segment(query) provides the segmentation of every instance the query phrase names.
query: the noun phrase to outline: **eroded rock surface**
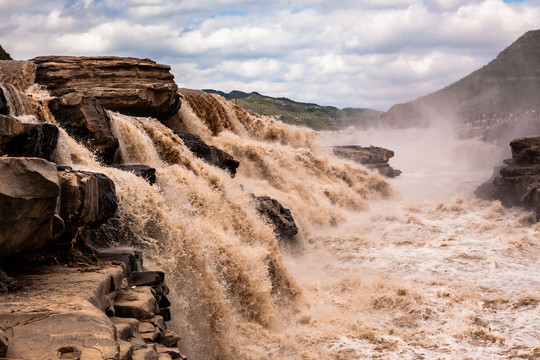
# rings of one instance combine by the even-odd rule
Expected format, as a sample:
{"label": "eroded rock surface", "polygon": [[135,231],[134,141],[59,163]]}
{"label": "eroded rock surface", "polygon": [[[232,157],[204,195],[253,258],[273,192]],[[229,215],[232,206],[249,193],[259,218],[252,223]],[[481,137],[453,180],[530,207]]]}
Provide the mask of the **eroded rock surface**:
{"label": "eroded rock surface", "polygon": [[45,85],[53,96],[62,96],[68,93],[79,91],[95,98],[103,106],[108,109],[135,116],[150,116],[158,118],[167,117],[176,113],[181,105],[180,97],[177,93],[177,86],[174,82],[174,77],[170,72],[170,66],[159,64],[149,59],[141,59],[125,57],[113,57],[109,56],[99,57],[47,56],[41,56],[30,60],[36,64],[36,82],[41,85]]}
{"label": "eroded rock surface", "polygon": [[499,199],[504,206],[521,206],[526,208],[535,212],[537,219],[540,218],[540,136],[536,137],[531,137],[514,139],[510,144],[512,152],[512,159],[508,159],[504,161],[505,165],[496,170],[492,179],[478,188],[475,193],[481,198],[491,200]]}
{"label": "eroded rock surface", "polygon": [[113,216],[117,210],[118,204],[114,182],[104,174],[96,173],[85,171],[71,171],[70,170],[57,172],[60,179],[61,188],[60,215],[64,221],[67,230],[73,230],[80,226],[92,226],[99,225]]}
{"label": "eroded rock surface", "polygon": [[0,258],[30,250],[37,250],[49,243],[55,234],[53,229],[62,229],[61,223],[54,226],[56,222],[61,222],[56,215],[57,199],[60,193],[60,189],[57,171],[54,164],[39,158],[0,157]]}
{"label": "eroded rock surface", "polygon": [[239,164],[230,154],[212,145],[208,145],[198,136],[189,132],[175,131],[175,132],[183,141],[193,154],[210,164],[226,170],[234,177]]}
{"label": "eroded rock surface", "polygon": [[40,124],[28,123],[23,123],[11,116],[0,115],[0,156],[5,155],[17,157],[19,156],[32,157],[38,157],[50,160],[57,145],[59,133],[58,129],[55,125],[44,123]]}
{"label": "eroded rock surface", "polygon": [[294,236],[299,232],[290,210],[286,208],[280,203],[278,201],[267,196],[253,196],[257,210],[274,226],[274,232],[279,239],[287,243],[291,242]]}
{"label": "eroded rock surface", "polygon": [[400,175],[402,171],[392,168],[388,163],[389,159],[394,156],[394,152],[390,150],[380,147],[373,147],[375,146],[366,147],[350,145],[351,146],[337,146],[333,148],[334,154],[339,157],[351,160],[360,164],[366,165],[370,169],[377,169],[380,174],[386,177],[393,178]]}
{"label": "eroded rock surface", "polygon": [[49,107],[59,124],[75,139],[96,152],[99,157],[103,159],[105,163],[111,164],[119,144],[111,129],[111,120],[106,110],[94,98],[87,96],[80,92],[74,93],[70,93],[60,98],[54,99],[49,102]]}

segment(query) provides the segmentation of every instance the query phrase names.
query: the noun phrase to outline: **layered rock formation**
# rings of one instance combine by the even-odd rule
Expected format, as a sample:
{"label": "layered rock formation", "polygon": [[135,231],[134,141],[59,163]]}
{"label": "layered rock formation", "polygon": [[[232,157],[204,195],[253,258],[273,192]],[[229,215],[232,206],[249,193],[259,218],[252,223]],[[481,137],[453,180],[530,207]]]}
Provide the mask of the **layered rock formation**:
{"label": "layered rock formation", "polygon": [[170,72],[170,66],[158,64],[150,59],[146,59],[111,57],[81,57],[59,56],[42,56],[29,60],[36,65],[36,82],[47,87],[53,96],[61,96],[73,92],[82,92],[96,99],[103,106],[108,109],[136,116],[149,116],[158,118],[167,117],[176,113],[181,105],[180,97],[177,93],[177,86],[174,82],[174,77]]}
{"label": "layered rock formation", "polygon": [[[116,359],[120,360],[137,359],[180,359],[184,358],[175,345],[181,338],[167,327],[165,321],[170,318],[169,303],[166,297],[167,290],[162,272],[148,271],[138,271],[142,267],[141,256],[130,250],[97,255],[104,258],[94,265],[88,264],[82,267],[46,266],[19,276],[23,290],[3,294],[0,306],[0,356],[21,359]],[[157,282],[155,274],[159,274]]]}
{"label": "layered rock formation", "polygon": [[45,159],[50,160],[57,145],[59,130],[55,125],[44,123],[37,124],[31,123],[22,123],[18,120],[10,116],[0,115],[0,155],[34,157],[39,157]]}
{"label": "layered rock formation", "polygon": [[497,168],[492,179],[478,188],[475,193],[480,197],[484,199],[492,200],[499,199],[504,206],[521,206],[526,208],[535,212],[537,219],[540,218],[540,136],[536,137],[520,138],[513,140],[510,144],[512,152],[512,158],[504,161],[505,166]]}
{"label": "layered rock formation", "polygon": [[350,145],[348,146],[336,146],[332,149],[335,155],[342,158],[351,160],[364,165],[370,169],[375,169],[382,175],[386,177],[393,178],[400,175],[402,171],[392,168],[388,163],[389,159],[394,156],[394,152],[384,148],[372,146],[368,147]]}

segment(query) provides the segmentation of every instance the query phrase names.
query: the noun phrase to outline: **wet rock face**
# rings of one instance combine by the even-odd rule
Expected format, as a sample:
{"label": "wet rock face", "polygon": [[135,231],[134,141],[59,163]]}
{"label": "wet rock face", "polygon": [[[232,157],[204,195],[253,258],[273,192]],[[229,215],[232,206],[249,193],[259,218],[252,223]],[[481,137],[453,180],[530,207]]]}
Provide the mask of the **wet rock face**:
{"label": "wet rock face", "polygon": [[402,171],[394,169],[388,164],[389,159],[394,156],[394,152],[385,148],[372,146],[368,147],[356,146],[353,145],[349,146],[337,146],[332,149],[335,155],[342,158],[351,160],[360,164],[366,165],[369,169],[377,169],[380,174],[386,177],[393,178],[399,176]]}
{"label": "wet rock face", "polygon": [[274,232],[279,239],[287,243],[291,242],[296,234],[299,232],[290,210],[286,208],[280,203],[278,201],[267,196],[253,196],[257,210],[265,217],[266,217],[274,227]]}
{"label": "wet rock face", "polygon": [[115,164],[114,167],[124,171],[131,172],[137,176],[145,179],[148,183],[152,185],[156,183],[156,169],[147,165],[139,164]]}
{"label": "wet rock face", "polygon": [[0,157],[0,257],[17,254],[30,250],[37,250],[49,243],[55,234],[53,228],[59,231],[64,227],[59,224],[54,224],[62,221],[55,216],[57,207],[57,198],[60,194],[60,190],[56,166],[50,162],[37,158],[26,158]]}
{"label": "wet rock face", "polygon": [[165,118],[176,113],[181,105],[180,97],[177,93],[177,86],[173,80],[174,76],[170,72],[170,66],[158,64],[150,59],[124,58],[118,57],[83,57],[61,56],[42,56],[30,60],[36,64],[36,82],[41,85],[45,85],[53,96],[62,96],[68,93],[79,91],[95,98],[103,106],[108,109],[135,116],[149,116],[157,118]]}
{"label": "wet rock face", "polygon": [[60,171],[58,174],[61,186],[60,215],[65,222],[66,230],[74,230],[80,226],[97,226],[112,217],[117,210],[118,204],[114,183],[112,180],[103,174],[84,171],[68,171]]}
{"label": "wet rock face", "polygon": [[106,110],[99,104],[97,100],[82,93],[78,92],[74,92],[59,98],[54,99],[49,102],[49,107],[56,119],[69,134],[89,148],[94,150],[97,154],[105,163],[110,164],[113,160],[115,153],[119,146],[119,144],[111,129],[111,120]]}
{"label": "wet rock face", "polygon": [[540,218],[540,137],[517,138],[510,143],[512,153],[512,158],[504,161],[505,165],[496,170],[492,179],[478,187],[475,193],[479,198],[490,200],[500,200],[504,206],[521,206],[526,208],[535,212],[537,219]]}
{"label": "wet rock face", "polygon": [[234,177],[239,164],[230,154],[214,146],[208,145],[198,136],[189,132],[178,131],[174,132],[179,136],[194,155],[202,159],[208,163],[228,171],[232,177]]}
{"label": "wet rock face", "polygon": [[0,115],[0,156],[5,155],[14,156],[38,157],[50,160],[53,153],[56,148],[59,132],[58,128],[52,124],[46,124],[22,123],[15,118],[8,116]]}

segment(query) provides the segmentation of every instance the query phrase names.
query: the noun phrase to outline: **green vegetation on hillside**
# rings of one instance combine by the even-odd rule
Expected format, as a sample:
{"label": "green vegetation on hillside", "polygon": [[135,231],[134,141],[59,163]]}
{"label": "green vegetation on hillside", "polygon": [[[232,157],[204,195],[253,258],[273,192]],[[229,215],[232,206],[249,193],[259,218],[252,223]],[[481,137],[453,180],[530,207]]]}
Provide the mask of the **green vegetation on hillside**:
{"label": "green vegetation on hillside", "polygon": [[0,46],[0,60],[12,60],[11,56],[5,51],[1,45]]}
{"label": "green vegetation on hillside", "polygon": [[316,130],[335,130],[344,128],[352,125],[361,128],[367,128],[376,124],[382,112],[376,110],[370,109],[349,108],[341,109],[331,106],[322,106],[315,104],[297,102],[284,97],[276,98],[262,95],[256,92],[246,93],[239,91],[233,91],[227,94],[223,92],[209,89],[204,89],[205,92],[218,94],[246,109],[269,116],[273,116],[286,123],[290,124],[306,126]]}

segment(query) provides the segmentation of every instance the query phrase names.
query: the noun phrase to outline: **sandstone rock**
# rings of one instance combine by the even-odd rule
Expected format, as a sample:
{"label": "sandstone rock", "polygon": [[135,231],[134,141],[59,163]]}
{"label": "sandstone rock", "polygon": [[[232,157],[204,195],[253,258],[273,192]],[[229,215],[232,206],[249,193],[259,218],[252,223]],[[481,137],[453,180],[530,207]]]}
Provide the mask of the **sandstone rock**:
{"label": "sandstone rock", "polygon": [[163,271],[137,271],[132,273],[128,279],[129,283],[129,286],[157,286],[163,284],[165,275]]}
{"label": "sandstone rock", "polygon": [[69,134],[78,141],[83,143],[87,147],[95,151],[100,158],[107,164],[112,163],[115,153],[119,146],[119,144],[111,129],[111,120],[106,110],[94,98],[87,96],[80,92],[74,92],[63,96],[63,97],[54,99],[49,102],[49,107],[56,119]]}
{"label": "sandstone rock", "polygon": [[54,235],[53,226],[57,204],[57,199],[60,192],[58,177],[55,165],[42,159],[34,158],[24,158],[0,157],[0,230],[0,257],[6,256],[28,251],[37,251],[51,241]]}
{"label": "sandstone rock", "polygon": [[43,123],[44,124],[22,123],[17,119],[10,116],[0,115],[0,155],[34,157],[38,157],[50,160],[52,154],[56,147],[59,133],[58,129],[55,125]]}
{"label": "sandstone rock", "polygon": [[129,318],[111,317],[110,319],[116,328],[117,338],[125,341],[129,341],[133,337],[135,333],[139,331],[139,322],[137,319]]}
{"label": "sandstone rock", "polygon": [[286,208],[276,200],[266,196],[253,196],[257,210],[274,226],[274,231],[280,240],[290,242],[298,232],[298,229],[290,210]]}
{"label": "sandstone rock", "polygon": [[0,357],[4,357],[7,355],[8,345],[8,341],[3,331],[0,330]]}
{"label": "sandstone rock", "polygon": [[129,342],[123,340],[119,340],[118,342],[119,346],[119,360],[131,360],[133,355],[133,345]]}
{"label": "sandstone rock", "polygon": [[114,329],[112,324],[105,314],[91,305],[87,302],[82,302],[77,305],[77,310],[57,312],[34,313],[28,320],[9,328],[10,346],[7,353],[7,358],[26,359],[56,359],[62,353],[75,353],[80,352],[81,358],[92,359],[116,359],[119,352],[117,343],[114,337]]}
{"label": "sandstone rock", "polygon": [[137,176],[142,178],[146,180],[150,185],[154,185],[156,182],[156,169],[147,165],[137,164],[115,164],[114,167],[124,171],[132,172]]}
{"label": "sandstone rock", "polygon": [[139,320],[151,318],[155,315],[159,313],[159,309],[150,287],[138,287],[134,288],[120,289],[114,304],[116,316],[121,317],[125,317],[139,319]]}
{"label": "sandstone rock", "polygon": [[208,163],[215,166],[226,170],[234,177],[239,164],[231,155],[221,150],[214,146],[209,146],[197,135],[181,131],[174,132],[180,137],[193,154]]}
{"label": "sandstone rock", "polygon": [[158,355],[154,347],[150,347],[143,349],[135,350],[133,354],[132,360],[158,360]]}
{"label": "sandstone rock", "polygon": [[177,112],[181,105],[180,97],[177,93],[177,86],[174,82],[174,77],[170,72],[170,66],[158,64],[149,59],[144,59],[113,57],[84,57],[62,56],[42,56],[30,60],[36,64],[36,82],[45,86],[55,96],[61,96],[71,92],[80,91],[97,99],[99,103],[108,109],[135,116],[167,117]]}
{"label": "sandstone rock", "polygon": [[333,148],[334,154],[339,157],[351,160],[360,164],[366,165],[369,169],[377,169],[380,174],[387,177],[392,178],[400,175],[401,171],[392,168],[388,163],[389,159],[394,156],[394,152],[384,148],[371,146],[369,147],[364,147],[351,145],[349,146],[337,146]]}
{"label": "sandstone rock", "polygon": [[67,230],[72,231],[81,226],[93,226],[98,225],[113,216],[117,209],[118,203],[115,187],[113,181],[103,174],[84,171],[66,171],[58,173],[60,179],[61,189],[61,201],[60,214],[66,225]]}
{"label": "sandstone rock", "polygon": [[158,344],[156,346],[156,350],[159,356],[166,355],[168,355],[170,359],[185,359],[185,358],[180,352],[177,348],[171,347],[165,347]]}
{"label": "sandstone rock", "polygon": [[160,339],[161,344],[162,344],[167,347],[172,347],[177,346],[177,344],[181,339],[181,337],[173,331],[168,329],[166,329],[162,334],[161,341]]}
{"label": "sandstone rock", "polygon": [[513,140],[510,144],[512,151],[512,159],[504,160],[505,166],[497,168],[491,179],[477,188],[475,194],[482,199],[493,200],[498,199],[505,206],[521,206],[526,208],[535,212],[537,219],[540,218],[540,135],[539,137],[521,138]]}
{"label": "sandstone rock", "polygon": [[93,249],[97,257],[101,260],[110,262],[113,264],[123,266],[125,273],[129,275],[132,272],[142,268],[143,255],[141,249],[125,248],[96,248],[98,249]]}

